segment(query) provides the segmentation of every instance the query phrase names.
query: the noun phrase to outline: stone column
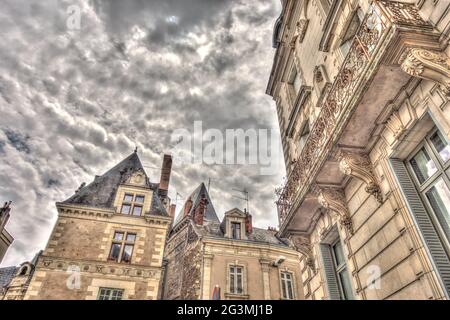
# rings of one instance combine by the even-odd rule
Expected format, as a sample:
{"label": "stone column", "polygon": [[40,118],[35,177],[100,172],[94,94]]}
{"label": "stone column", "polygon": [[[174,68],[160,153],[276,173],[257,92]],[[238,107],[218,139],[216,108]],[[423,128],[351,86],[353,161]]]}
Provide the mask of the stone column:
{"label": "stone column", "polygon": [[214,255],[212,254],[204,254],[203,257],[203,277],[202,296],[202,300],[210,300],[212,292],[211,291],[211,270],[212,262]]}
{"label": "stone column", "polygon": [[269,260],[261,259],[260,261],[262,273],[263,281],[264,298],[265,300],[269,300],[271,299],[270,288],[270,262]]}

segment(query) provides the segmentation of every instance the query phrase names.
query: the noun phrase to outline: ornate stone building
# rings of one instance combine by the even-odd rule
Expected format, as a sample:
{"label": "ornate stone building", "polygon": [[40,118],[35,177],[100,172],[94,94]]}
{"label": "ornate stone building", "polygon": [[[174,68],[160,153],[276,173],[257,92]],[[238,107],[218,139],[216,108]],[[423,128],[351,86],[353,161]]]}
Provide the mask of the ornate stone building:
{"label": "ornate stone building", "polygon": [[167,263],[164,293],[164,299],[210,300],[214,297],[222,299],[303,299],[301,276],[298,268],[300,255],[290,244],[288,240],[277,238],[275,230],[266,230],[253,227],[251,214],[235,209],[226,212],[223,220],[219,221],[205,185],[202,183],[189,197],[175,222],[168,239],[165,256]]}
{"label": "ornate stone building", "polygon": [[56,224],[44,251],[37,261],[34,273],[25,296],[25,299],[145,299],[159,299],[163,268],[163,254],[168,230],[172,220],[167,213],[170,202],[167,195],[172,161],[170,156],[164,157],[160,183],[151,183],[136,152],[135,152],[101,176],[96,176],[94,181],[88,185],[83,184],[72,197],[63,202],[57,203],[58,217]]}
{"label": "ornate stone building", "polygon": [[9,219],[10,215],[11,207],[10,209],[11,202],[6,202],[0,209],[0,264],[9,247],[15,239],[10,235],[6,229],[6,225]]}
{"label": "ornate stone building", "polygon": [[282,0],[282,14],[275,25],[273,41],[276,52],[267,90],[276,103],[287,171],[286,183],[278,190],[279,236],[291,239],[302,254],[301,268],[305,299],[448,299],[450,292],[450,105],[449,101],[450,85],[450,2],[443,0],[396,1],[378,0]]}
{"label": "ornate stone building", "polygon": [[0,269],[0,300],[22,300],[25,295],[35,270],[35,266],[38,258],[42,251],[34,257],[32,261],[28,261],[21,264],[17,267],[9,267]]}

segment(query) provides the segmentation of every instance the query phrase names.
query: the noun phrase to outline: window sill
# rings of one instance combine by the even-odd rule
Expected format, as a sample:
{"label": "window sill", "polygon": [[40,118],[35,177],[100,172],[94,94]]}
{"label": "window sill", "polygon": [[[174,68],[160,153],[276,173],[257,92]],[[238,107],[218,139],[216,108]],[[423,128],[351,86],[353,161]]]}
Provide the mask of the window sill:
{"label": "window sill", "polygon": [[247,300],[249,299],[249,295],[245,294],[239,294],[229,293],[225,293],[224,295],[226,299],[231,300]]}

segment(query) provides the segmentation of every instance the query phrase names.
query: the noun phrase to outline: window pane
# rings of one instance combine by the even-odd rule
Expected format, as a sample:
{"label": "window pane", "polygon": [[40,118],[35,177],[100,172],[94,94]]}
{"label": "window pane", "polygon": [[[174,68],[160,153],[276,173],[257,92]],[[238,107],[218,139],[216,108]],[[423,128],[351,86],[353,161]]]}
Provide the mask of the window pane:
{"label": "window pane", "polygon": [[290,281],[287,281],[287,287],[288,291],[287,294],[288,292],[287,298],[289,299],[293,299],[293,292],[292,281],[288,280]]}
{"label": "window pane", "polygon": [[354,299],[352,290],[351,283],[347,269],[345,269],[339,273],[339,279],[340,279],[345,298],[345,299],[350,300]]}
{"label": "window pane", "polygon": [[241,239],[241,234],[240,227],[241,225],[242,224],[233,222],[232,224],[231,222],[232,234],[232,238],[235,239]]}
{"label": "window pane", "polygon": [[144,199],[145,197],[141,195],[137,195],[135,201],[137,203],[144,203]]}
{"label": "window pane", "polygon": [[287,294],[286,281],[284,280],[283,279],[281,283],[282,287],[282,294],[284,299],[287,299]]}
{"label": "window pane", "polygon": [[133,200],[133,195],[131,194],[125,194],[124,196],[124,200],[122,201],[127,202],[132,202]]}
{"label": "window pane", "polygon": [[133,234],[129,233],[128,235],[127,233],[126,241],[130,242],[134,242],[136,238],[136,234]]}
{"label": "window pane", "polygon": [[302,86],[300,74],[297,71],[294,79],[294,83],[293,84],[295,92],[298,93],[300,90],[301,84]]}
{"label": "window pane", "polygon": [[341,243],[339,240],[333,247],[334,254],[336,261],[336,266],[340,266],[345,263],[345,258]]}
{"label": "window pane", "polygon": [[430,138],[435,148],[438,152],[441,158],[444,162],[448,161],[450,158],[450,145],[446,142],[444,138],[439,131],[436,131]]}
{"label": "window pane", "polygon": [[231,293],[235,293],[235,281],[234,268],[231,268],[230,271],[230,291]]}
{"label": "window pane", "polygon": [[435,173],[437,170],[436,166],[434,162],[430,157],[424,147],[409,161],[419,182],[422,183]]}
{"label": "window pane", "polygon": [[113,290],[111,296],[111,300],[120,300],[122,299],[123,291],[124,290]]}
{"label": "window pane", "polygon": [[140,216],[142,211],[142,207],[140,206],[134,206],[133,209],[133,215],[136,216]]}
{"label": "window pane", "polygon": [[439,178],[430,190],[425,193],[434,211],[437,215],[439,221],[450,240],[450,191],[448,187],[442,178]]}
{"label": "window pane", "polygon": [[122,262],[126,262],[127,263],[131,262],[131,258],[133,250],[134,245],[128,245],[128,244],[124,246],[124,249],[122,257]]}
{"label": "window pane", "polygon": [[121,213],[124,214],[130,214],[131,206],[129,205],[122,205]]}
{"label": "window pane", "polygon": [[113,243],[111,249],[109,259],[114,261],[118,261],[120,253],[121,245],[122,244],[119,244]]}
{"label": "window pane", "polygon": [[114,236],[114,240],[120,241],[123,240],[124,233],[122,232],[115,232]]}
{"label": "window pane", "polygon": [[243,282],[242,275],[243,274],[239,273],[237,275],[237,293],[240,294],[243,292]]}

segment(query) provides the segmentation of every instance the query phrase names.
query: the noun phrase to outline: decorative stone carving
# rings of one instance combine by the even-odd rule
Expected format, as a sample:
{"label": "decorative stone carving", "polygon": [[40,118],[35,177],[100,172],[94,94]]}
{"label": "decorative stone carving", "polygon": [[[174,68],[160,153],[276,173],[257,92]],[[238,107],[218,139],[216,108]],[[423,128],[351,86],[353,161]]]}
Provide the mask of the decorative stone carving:
{"label": "decorative stone carving", "polygon": [[345,174],[356,178],[361,180],[366,183],[365,191],[370,194],[374,196],[379,203],[382,203],[383,201],[381,190],[376,180],[369,157],[365,154],[345,152],[341,151],[338,157],[340,170]]}
{"label": "decorative stone carving", "polygon": [[388,120],[386,124],[386,127],[392,131],[393,133],[394,138],[396,139],[402,134],[405,129],[405,128],[400,118],[398,111],[395,111]]}
{"label": "decorative stone carving", "polygon": [[130,184],[138,185],[140,186],[145,185],[146,180],[146,176],[144,172],[141,170],[137,170],[139,171],[134,172],[130,178],[129,181]]}
{"label": "decorative stone carving", "polygon": [[316,66],[314,70],[314,80],[316,83],[320,83],[324,81],[324,77],[322,73],[321,68],[318,66]]}
{"label": "decorative stone carving", "polygon": [[301,18],[297,23],[296,30],[299,43],[302,43],[306,34],[307,28],[308,28],[309,20],[307,19]]}
{"label": "decorative stone carving", "polygon": [[316,270],[314,258],[314,257],[312,249],[312,246],[308,237],[304,236],[295,235],[290,237],[291,240],[297,251],[304,255],[306,258],[306,264],[315,274]]}
{"label": "decorative stone carving", "polygon": [[414,77],[418,77],[423,79],[430,80],[439,84],[444,94],[450,96],[450,58],[444,53],[418,48],[412,48],[402,55],[400,62],[402,70]]}
{"label": "decorative stone carving", "polygon": [[332,188],[328,188],[316,187],[315,191],[318,195],[318,201],[321,206],[334,212],[340,217],[340,222],[347,230],[351,234],[353,234],[353,226],[350,215],[342,189]]}

